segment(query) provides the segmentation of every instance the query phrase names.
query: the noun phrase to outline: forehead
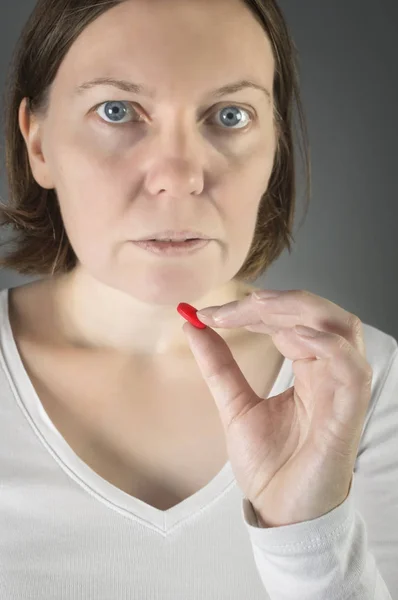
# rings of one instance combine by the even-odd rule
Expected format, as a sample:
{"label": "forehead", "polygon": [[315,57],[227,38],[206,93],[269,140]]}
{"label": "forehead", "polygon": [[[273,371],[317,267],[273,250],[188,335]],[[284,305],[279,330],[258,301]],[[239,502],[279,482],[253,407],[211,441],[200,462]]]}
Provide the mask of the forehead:
{"label": "forehead", "polygon": [[185,89],[202,94],[206,90],[218,87],[227,82],[245,78],[255,79],[258,83],[272,90],[274,71],[274,61],[272,47],[265,31],[245,4],[237,0],[128,0],[107,11],[87,26],[74,42],[60,67],[57,77],[69,85],[75,86],[95,77],[110,77],[138,81],[165,94],[175,91],[182,95]]}

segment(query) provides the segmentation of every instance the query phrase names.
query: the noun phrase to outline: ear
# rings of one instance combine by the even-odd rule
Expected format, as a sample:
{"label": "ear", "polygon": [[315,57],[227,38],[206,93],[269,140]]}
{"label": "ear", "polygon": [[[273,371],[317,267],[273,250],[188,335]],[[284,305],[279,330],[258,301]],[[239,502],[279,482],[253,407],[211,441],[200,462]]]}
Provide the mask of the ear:
{"label": "ear", "polygon": [[27,149],[29,161],[33,176],[37,183],[42,187],[46,189],[52,189],[55,187],[50,174],[48,166],[45,161],[42,150],[42,137],[43,133],[41,124],[32,114],[29,109],[27,98],[24,98],[20,104],[18,117],[20,130],[25,141]]}

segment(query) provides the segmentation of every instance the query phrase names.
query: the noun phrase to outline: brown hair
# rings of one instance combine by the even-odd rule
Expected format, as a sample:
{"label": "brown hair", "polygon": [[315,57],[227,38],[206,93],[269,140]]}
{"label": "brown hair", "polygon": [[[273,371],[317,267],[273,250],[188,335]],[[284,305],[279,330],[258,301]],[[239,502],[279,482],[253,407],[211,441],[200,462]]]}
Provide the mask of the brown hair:
{"label": "brown hair", "polygon": [[[64,227],[55,189],[46,190],[37,183],[31,172],[26,145],[19,127],[19,108],[23,99],[27,98],[27,111],[44,117],[48,109],[49,91],[62,61],[72,44],[88,25],[100,15],[125,0],[109,0],[94,3],[90,0],[39,0],[20,34],[11,62],[6,84],[4,103],[6,166],[9,195],[9,204],[0,204],[0,227],[10,226],[18,234],[15,240],[7,240],[0,245],[15,244],[13,250],[0,259],[0,267],[12,269],[22,274],[43,275],[69,272],[76,266],[78,261]],[[272,46],[275,62],[274,92],[275,106],[275,123],[278,136],[278,145],[268,188],[260,202],[252,245],[244,263],[234,279],[238,281],[253,281],[262,275],[287,247],[290,254],[296,200],[295,163],[293,140],[293,104],[296,100],[304,144],[307,199],[307,209],[311,194],[310,161],[307,129],[300,96],[295,46],[282,12],[275,0],[243,0],[267,33]]]}

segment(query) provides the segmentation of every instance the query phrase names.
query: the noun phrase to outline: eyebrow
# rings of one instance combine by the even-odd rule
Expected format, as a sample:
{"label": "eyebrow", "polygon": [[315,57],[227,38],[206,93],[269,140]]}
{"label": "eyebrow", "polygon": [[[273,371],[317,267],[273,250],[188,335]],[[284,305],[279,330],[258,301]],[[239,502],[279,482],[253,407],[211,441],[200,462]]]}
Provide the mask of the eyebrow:
{"label": "eyebrow", "polygon": [[[97,86],[110,85],[127,92],[148,97],[153,99],[156,95],[156,91],[143,85],[124,80],[122,80],[111,78],[97,78],[79,85],[75,90],[75,94],[82,95],[87,90]],[[244,89],[249,88],[257,89],[263,91],[271,103],[271,94],[268,89],[251,80],[246,79],[231,83],[211,91],[206,95],[213,97],[221,97],[225,95],[235,93]]]}

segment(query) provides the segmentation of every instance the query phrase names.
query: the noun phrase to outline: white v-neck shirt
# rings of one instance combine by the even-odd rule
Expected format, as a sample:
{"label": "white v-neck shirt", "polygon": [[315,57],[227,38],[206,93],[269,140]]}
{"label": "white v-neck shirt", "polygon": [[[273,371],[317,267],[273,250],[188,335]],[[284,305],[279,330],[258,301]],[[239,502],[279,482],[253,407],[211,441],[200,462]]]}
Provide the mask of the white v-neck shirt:
{"label": "white v-neck shirt", "polygon": [[[125,493],[101,477],[79,458],[54,426],[44,409],[23,365],[10,325],[8,308],[9,289],[0,290],[0,600],[398,600],[398,344],[394,337],[364,323],[367,358],[373,369],[372,397],[362,435],[349,496],[341,505],[320,518],[292,525],[273,528],[259,528],[252,506],[237,485],[230,462],[202,489],[170,509],[163,511]],[[277,395],[293,384],[292,360],[285,360],[269,396]]]}

